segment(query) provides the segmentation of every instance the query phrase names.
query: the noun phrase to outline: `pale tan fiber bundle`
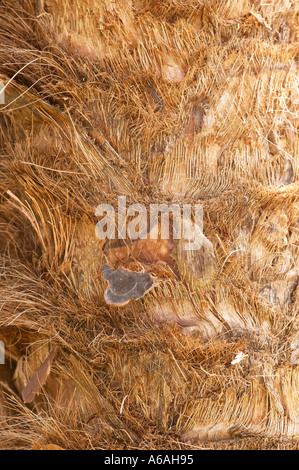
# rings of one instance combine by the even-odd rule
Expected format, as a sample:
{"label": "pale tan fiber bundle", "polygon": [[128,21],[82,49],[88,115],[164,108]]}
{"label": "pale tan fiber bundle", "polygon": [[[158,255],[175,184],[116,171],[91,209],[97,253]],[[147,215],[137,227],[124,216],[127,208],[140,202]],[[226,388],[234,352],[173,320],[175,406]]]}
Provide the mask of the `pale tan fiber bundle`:
{"label": "pale tan fiber bundle", "polygon": [[[240,1],[118,0],[3,0],[0,5],[0,340],[5,344],[5,364],[0,364],[0,449],[297,449],[299,444],[299,327],[298,319],[299,297],[299,202],[298,167],[299,159],[298,2],[244,0]],[[95,208],[103,202],[117,206],[118,196],[127,196],[127,203],[202,203],[204,242],[202,251],[185,253],[181,240],[171,252],[180,276],[170,275],[168,246],[156,244],[166,256],[151,273],[159,279],[143,297],[118,307],[105,302],[106,283],[101,270],[108,258],[140,271],[142,263],[125,256],[118,246],[107,246],[95,236]]]}

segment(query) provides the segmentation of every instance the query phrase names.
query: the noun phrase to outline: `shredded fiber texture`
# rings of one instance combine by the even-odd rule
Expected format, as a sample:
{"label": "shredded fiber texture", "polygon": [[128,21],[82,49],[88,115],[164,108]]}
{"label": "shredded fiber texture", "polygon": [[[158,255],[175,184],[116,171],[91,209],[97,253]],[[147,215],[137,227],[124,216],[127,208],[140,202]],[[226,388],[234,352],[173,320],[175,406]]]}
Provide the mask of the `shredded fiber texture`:
{"label": "shredded fiber texture", "polygon": [[[299,323],[298,250],[299,227],[298,166],[299,162],[298,1],[214,0],[127,0],[2,0],[0,6],[0,338],[5,348],[5,364],[0,364],[0,449],[297,449],[299,445]],[[117,205],[119,196],[126,196],[128,204],[203,204],[203,250],[186,252],[179,241],[174,247],[161,240],[141,248],[122,248],[95,237],[96,207],[101,204]],[[152,261],[143,295],[118,306],[107,302],[107,283],[101,268],[108,260],[117,268],[143,272],[148,258]]]}

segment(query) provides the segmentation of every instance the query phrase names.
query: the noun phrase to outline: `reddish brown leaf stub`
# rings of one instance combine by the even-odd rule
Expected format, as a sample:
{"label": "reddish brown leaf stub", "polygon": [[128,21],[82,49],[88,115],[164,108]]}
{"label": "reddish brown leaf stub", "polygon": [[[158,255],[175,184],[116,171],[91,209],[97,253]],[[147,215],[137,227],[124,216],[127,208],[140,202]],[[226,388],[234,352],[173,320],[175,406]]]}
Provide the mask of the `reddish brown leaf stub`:
{"label": "reddish brown leaf stub", "polygon": [[146,239],[141,239],[120,247],[107,249],[105,252],[106,261],[109,266],[114,267],[127,268],[133,270],[128,267],[134,262],[140,263],[146,271],[157,271],[158,277],[161,272],[162,265],[165,267],[164,272],[168,272],[169,275],[174,274],[177,279],[180,279],[179,271],[175,260],[172,255],[172,253],[175,247],[175,242],[171,235],[168,239],[154,238],[150,238],[152,233],[149,233]]}

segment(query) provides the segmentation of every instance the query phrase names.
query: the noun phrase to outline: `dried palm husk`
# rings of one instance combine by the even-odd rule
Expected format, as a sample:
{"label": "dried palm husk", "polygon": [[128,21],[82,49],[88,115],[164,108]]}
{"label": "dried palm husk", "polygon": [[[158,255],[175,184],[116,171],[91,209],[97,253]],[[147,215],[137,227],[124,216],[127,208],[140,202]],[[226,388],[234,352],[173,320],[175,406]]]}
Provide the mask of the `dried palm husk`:
{"label": "dried palm husk", "polygon": [[[259,4],[249,1],[212,1],[208,3],[180,2],[174,0],[142,2],[98,1],[2,1],[0,7],[0,192],[0,338],[5,344],[5,364],[0,364],[0,400],[1,448],[52,449],[175,449],[224,448],[257,449],[298,447],[297,385],[298,377],[298,91],[298,26],[296,4],[284,1]],[[105,299],[106,282],[102,269],[107,257],[107,246],[95,236],[95,209],[99,203],[117,204],[117,197],[126,195],[128,204],[139,202],[148,208],[151,202],[203,203],[203,251],[184,252],[181,239],[162,257],[159,250],[166,242],[142,245],[151,259],[127,247],[112,258],[122,263],[121,269],[148,271],[158,282],[142,297],[120,306],[108,304]],[[25,404],[21,393],[46,363],[51,361],[30,402]]]}

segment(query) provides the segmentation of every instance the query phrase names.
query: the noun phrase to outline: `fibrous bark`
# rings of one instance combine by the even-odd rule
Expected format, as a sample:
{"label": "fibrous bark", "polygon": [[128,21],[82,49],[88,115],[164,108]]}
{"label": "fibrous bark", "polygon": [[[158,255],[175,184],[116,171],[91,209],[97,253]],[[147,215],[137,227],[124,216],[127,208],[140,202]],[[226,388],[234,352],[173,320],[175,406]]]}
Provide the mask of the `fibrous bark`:
{"label": "fibrous bark", "polygon": [[[165,449],[206,448],[245,449],[298,448],[299,323],[298,250],[299,220],[298,175],[299,149],[298,126],[298,3],[283,0],[261,3],[254,0],[163,1],[66,0],[0,1],[0,249],[0,339],[5,345],[6,363],[0,365],[0,400],[1,448],[30,449]],[[201,251],[184,251],[181,240],[136,241],[129,245],[111,244],[97,238],[95,208],[100,204],[117,205],[118,196],[126,196],[128,204],[203,204],[203,243]],[[123,289],[121,299],[110,292],[127,279],[136,281],[138,293]]]}

